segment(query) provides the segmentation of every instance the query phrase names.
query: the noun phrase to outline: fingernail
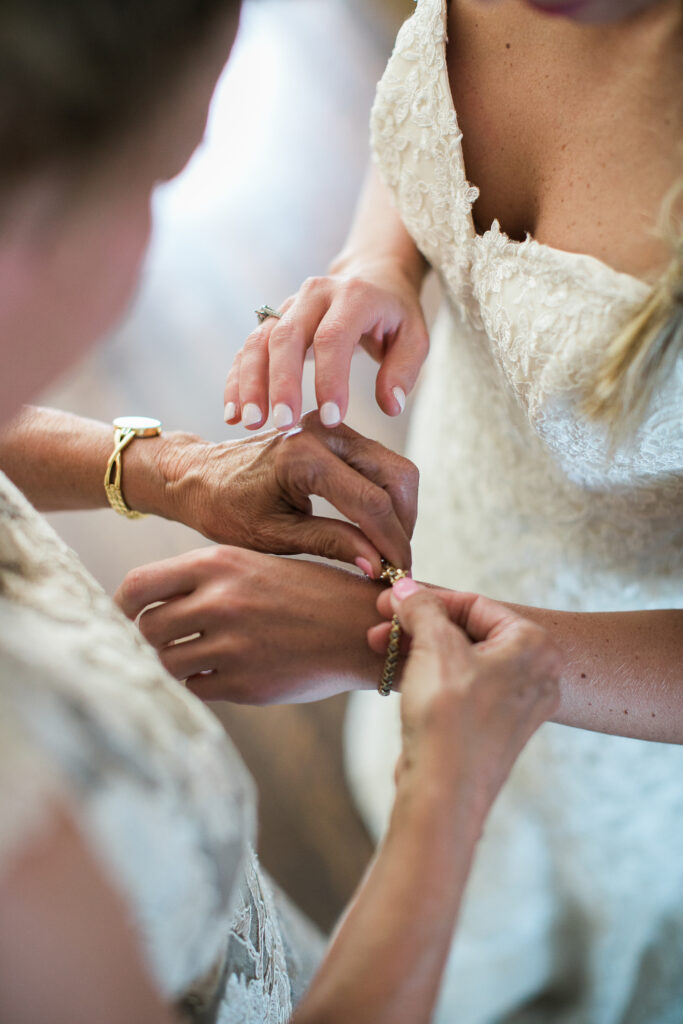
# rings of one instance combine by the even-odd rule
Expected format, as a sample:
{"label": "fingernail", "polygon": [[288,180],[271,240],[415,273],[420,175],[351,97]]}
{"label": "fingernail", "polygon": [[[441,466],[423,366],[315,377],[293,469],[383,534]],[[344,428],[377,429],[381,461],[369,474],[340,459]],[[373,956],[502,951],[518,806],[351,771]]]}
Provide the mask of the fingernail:
{"label": "fingernail", "polygon": [[236,405],[234,401],[230,401],[225,405],[224,414],[224,419],[226,423],[235,418],[236,412]]}
{"label": "fingernail", "polygon": [[401,413],[404,411],[406,402],[406,396],[404,391],[400,386],[395,386],[392,390],[394,397],[400,408]]}
{"label": "fingernail", "polygon": [[262,414],[260,408],[254,403],[248,403],[243,407],[242,420],[243,425],[250,426],[260,422],[262,418]]}
{"label": "fingernail", "polygon": [[402,600],[417,592],[421,589],[418,583],[416,583],[413,579],[406,577],[400,579],[393,585],[392,594],[396,595],[398,600]]}
{"label": "fingernail", "polygon": [[320,409],[320,419],[323,425],[330,427],[338,425],[341,419],[340,407],[335,402],[325,402]]}
{"label": "fingernail", "polygon": [[284,403],[277,403],[273,409],[273,422],[276,428],[281,429],[291,426],[293,421],[293,412],[290,406]]}
{"label": "fingernail", "polygon": [[371,579],[375,579],[375,574],[371,563],[366,559],[362,557],[355,558],[355,565],[367,576]]}

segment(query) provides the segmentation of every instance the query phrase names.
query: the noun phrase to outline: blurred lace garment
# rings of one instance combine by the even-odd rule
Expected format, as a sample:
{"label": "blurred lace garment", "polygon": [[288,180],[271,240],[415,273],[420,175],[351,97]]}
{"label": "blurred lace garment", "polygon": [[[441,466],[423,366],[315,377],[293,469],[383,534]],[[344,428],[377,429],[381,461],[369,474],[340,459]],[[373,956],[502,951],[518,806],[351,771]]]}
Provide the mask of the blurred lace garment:
{"label": "blurred lace garment", "polygon": [[[467,180],[446,63],[446,1],[419,0],[414,15],[403,27],[378,92],[371,122],[376,162],[408,230],[440,278],[446,298],[434,331],[412,424],[408,454],[420,467],[420,511],[414,542],[414,572],[418,578],[523,604],[581,612],[683,607],[683,356],[659,386],[636,435],[611,452],[606,434],[579,413],[585,388],[600,364],[606,343],[639,307],[650,286],[591,257],[552,248],[532,240],[513,242],[496,223],[479,236],[470,213],[478,192]],[[678,1024],[683,1017],[683,749],[548,725],[532,739],[495,807],[479,851],[443,992],[438,1021],[464,1024],[545,1021],[591,1024]],[[392,769],[399,751],[398,702],[383,702],[355,694],[347,732],[347,764],[357,800],[374,835],[382,833],[391,802]]]}
{"label": "blurred lace garment", "polygon": [[42,518],[0,472],[0,778],[0,865],[48,823],[50,807],[56,797],[66,801],[111,879],[126,898],[159,989],[168,1001],[181,1005],[187,1021],[284,1024],[309,981],[322,949],[317,934],[265,877],[254,854],[255,796],[250,777],[219,723],[207,709],[164,671],[151,649]]}

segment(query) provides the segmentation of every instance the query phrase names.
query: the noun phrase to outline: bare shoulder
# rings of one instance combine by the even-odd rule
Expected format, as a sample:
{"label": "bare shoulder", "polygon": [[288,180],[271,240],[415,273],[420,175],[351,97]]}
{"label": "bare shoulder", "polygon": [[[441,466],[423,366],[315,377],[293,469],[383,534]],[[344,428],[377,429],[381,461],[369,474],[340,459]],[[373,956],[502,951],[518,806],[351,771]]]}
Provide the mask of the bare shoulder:
{"label": "bare shoulder", "polygon": [[643,277],[657,270],[668,257],[667,247],[653,233],[663,198],[680,175],[680,148],[683,135],[683,13],[677,0],[664,0],[644,16],[607,27],[584,26],[534,11],[521,0],[505,0],[491,5],[475,0],[450,0],[448,58],[451,89],[463,136],[463,147],[468,178],[481,189],[474,216],[481,231],[496,217],[511,237],[521,238],[528,230],[540,241],[557,248],[589,253],[621,270]]}

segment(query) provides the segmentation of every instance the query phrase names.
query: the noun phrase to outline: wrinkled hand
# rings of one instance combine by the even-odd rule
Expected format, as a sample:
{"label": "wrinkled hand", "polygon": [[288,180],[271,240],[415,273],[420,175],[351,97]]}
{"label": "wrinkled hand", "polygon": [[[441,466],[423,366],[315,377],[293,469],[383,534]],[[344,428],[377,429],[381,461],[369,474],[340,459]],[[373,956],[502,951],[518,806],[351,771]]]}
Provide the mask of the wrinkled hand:
{"label": "wrinkled hand", "polygon": [[[337,559],[351,563],[361,559],[370,564],[374,577],[380,573],[380,555],[407,569],[411,562],[410,539],[416,518],[418,474],[413,464],[390,450],[343,425],[332,431],[323,429],[316,412],[305,416],[300,426],[284,434],[272,431],[239,441],[216,444],[194,441],[175,454],[167,475],[175,474],[174,516],[212,540],[276,554],[305,553]],[[323,496],[356,526],[333,518],[312,516],[310,495]]]}
{"label": "wrinkled hand", "polygon": [[397,613],[403,629],[411,637],[410,652],[401,678],[403,746],[397,777],[425,772],[466,792],[470,816],[481,824],[519,753],[536,729],[555,711],[559,703],[559,681],[562,665],[561,654],[546,632],[509,609],[478,595],[424,589],[408,578],[382,594],[377,603],[382,614]]}
{"label": "wrinkled hand", "polygon": [[369,651],[365,637],[368,626],[380,620],[375,606],[381,585],[339,569],[311,562],[281,558],[230,547],[208,547],[131,571],[114,597],[126,615],[134,619],[141,613],[139,625],[144,636],[157,650],[166,669],[203,699],[256,704],[312,701],[354,688],[376,685],[384,658]]}
{"label": "wrinkled hand", "polygon": [[351,357],[360,343],[380,365],[376,382],[376,399],[383,412],[393,416],[401,412],[429,349],[428,335],[416,286],[393,265],[376,263],[363,269],[358,275],[342,274],[306,279],[297,294],[281,303],[282,319],[268,318],[247,339],[228,373],[224,396],[226,421],[255,429],[264,424],[272,405],[274,425],[282,430],[297,422],[302,410],[301,384],[305,355],[310,348],[314,350],[316,398],[324,426],[333,426],[342,421],[347,413]]}

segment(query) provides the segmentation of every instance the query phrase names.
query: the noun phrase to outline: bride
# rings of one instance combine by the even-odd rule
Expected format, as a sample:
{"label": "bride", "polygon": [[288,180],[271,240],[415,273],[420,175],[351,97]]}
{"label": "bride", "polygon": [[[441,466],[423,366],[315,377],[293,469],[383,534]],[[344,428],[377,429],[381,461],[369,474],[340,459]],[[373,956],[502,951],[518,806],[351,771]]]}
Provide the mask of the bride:
{"label": "bride", "polygon": [[[683,255],[674,191],[681,175],[683,14],[679,0],[500,1],[421,0],[402,29],[378,91],[372,117],[373,163],[347,243],[326,277],[311,279],[248,339],[228,377],[224,398],[236,420],[247,403],[265,418],[269,404],[299,417],[301,364],[307,347],[315,349],[317,394],[323,421],[332,426],[346,415],[350,353],[359,341],[380,361],[375,393],[386,414],[400,414],[431,344],[413,417],[409,454],[421,472],[420,512],[413,546],[415,574],[434,583],[482,592],[526,608],[569,653],[558,715],[530,743],[494,813],[477,856],[463,921],[445,982],[439,1020],[467,1024],[528,1020],[645,1024],[679,1022],[683,1005],[683,750],[666,744],[681,740],[683,637],[680,611],[683,604]],[[349,759],[356,796],[376,837],[384,828],[391,797],[390,765],[398,748],[398,710],[357,697],[349,724]],[[446,298],[429,340],[418,295],[429,266],[438,272]]]}

